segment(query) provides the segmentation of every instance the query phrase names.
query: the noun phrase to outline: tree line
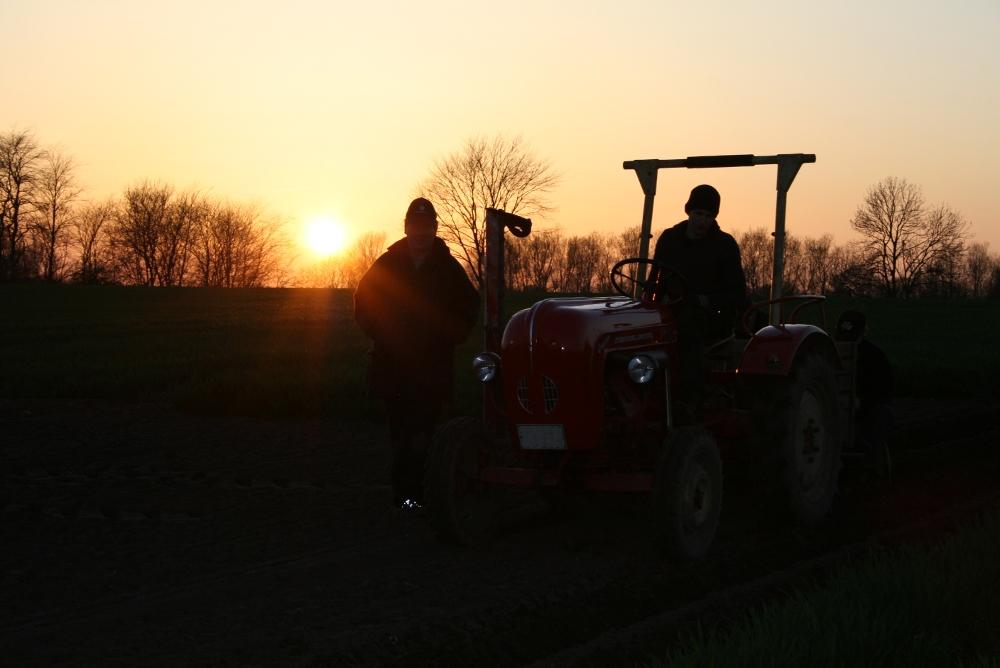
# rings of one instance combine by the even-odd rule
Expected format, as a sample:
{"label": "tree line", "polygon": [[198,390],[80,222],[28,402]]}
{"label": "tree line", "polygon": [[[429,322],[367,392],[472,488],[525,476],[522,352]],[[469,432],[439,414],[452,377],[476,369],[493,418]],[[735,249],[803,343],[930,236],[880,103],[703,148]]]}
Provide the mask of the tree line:
{"label": "tree line", "polygon": [[[617,234],[593,233],[581,236],[567,236],[556,230],[541,231],[523,239],[508,238],[505,266],[505,281],[508,289],[571,293],[607,293],[612,290],[608,270],[617,260],[638,255],[640,228],[636,225]],[[889,296],[883,276],[871,273],[872,258],[866,255],[864,245],[851,243],[836,246],[830,234],[815,238],[786,234],[785,251],[784,293],[843,294],[859,296]],[[971,243],[931,262],[920,278],[911,275],[906,289],[897,291],[896,297],[937,296],[1000,297],[1000,258],[990,255],[986,243]],[[759,228],[733,234],[739,245],[749,293],[755,299],[765,299],[771,291],[773,246],[771,231]]]}
{"label": "tree line", "polygon": [[[347,252],[292,273],[293,252],[280,219],[256,205],[230,202],[152,182],[130,184],[120,196],[97,202],[84,200],[73,159],[57,149],[41,147],[30,131],[10,131],[0,136],[0,281],[35,280],[153,286],[252,287],[282,285],[353,288],[386,246],[385,233],[363,234]],[[969,222],[946,204],[928,205],[918,185],[890,176],[869,188],[850,222],[859,240],[837,246],[830,234],[816,238],[787,234],[785,246],[785,292],[903,297],[959,296],[1000,298],[1000,256],[991,253],[987,243],[973,241]],[[560,180],[546,161],[536,157],[520,138],[470,138],[460,150],[436,162],[415,191],[435,202],[440,222],[439,232],[480,287],[485,251],[485,209],[490,206],[537,219],[554,210],[548,196]],[[634,225],[617,233],[572,235],[539,226],[525,239],[508,236],[504,279],[509,289],[585,294],[610,292],[609,269],[617,260],[638,255],[640,229]],[[762,228],[733,233],[740,246],[748,288],[755,299],[769,294],[774,242],[769,230]]]}
{"label": "tree line", "polygon": [[[987,243],[972,241],[969,222],[946,204],[928,205],[919,187],[903,179],[888,177],[870,187],[850,222],[860,240],[836,246],[831,234],[815,238],[786,234],[785,246],[784,292],[835,293],[889,297],[960,296],[1000,298],[1000,256],[991,254]],[[441,235],[458,253],[469,273],[481,286],[485,239],[485,208],[494,207],[531,218],[553,210],[548,195],[559,181],[548,162],[534,156],[521,140],[498,137],[469,139],[461,149],[434,164],[429,177],[417,189],[440,206]],[[640,229],[634,226],[619,233],[566,236],[557,230],[537,230],[525,239],[508,238],[504,279],[510,289],[533,289],[551,292],[604,293],[611,289],[608,271],[617,260],[638,255]],[[770,291],[773,243],[770,231],[762,228],[734,234],[740,246],[748,288],[754,298],[765,298]]]}
{"label": "tree line", "polygon": [[[638,255],[640,226],[632,226],[618,233],[592,233],[585,235],[568,235],[557,229],[536,230],[526,238],[506,237],[504,274],[507,290],[584,294],[606,294],[612,292],[608,270],[617,260]],[[869,253],[863,241],[835,245],[832,235],[802,237],[786,233],[784,284],[784,293],[837,294],[860,296],[887,296],[892,294],[887,283],[888,272],[881,274],[873,270],[884,265],[882,259]],[[897,297],[945,297],[1000,298],[1000,258],[990,254],[988,243],[944,244],[946,250],[927,262],[922,274],[905,265],[897,269],[906,279],[898,279]],[[365,271],[386,247],[386,234],[372,233],[362,237],[345,256],[331,259],[315,266],[305,280],[305,284],[327,287],[353,288]],[[755,301],[768,298],[772,280],[773,244],[771,232],[763,227],[733,234],[739,245],[749,293]]]}
{"label": "tree line", "polygon": [[288,244],[279,218],[252,204],[230,202],[192,191],[179,191],[169,185],[145,181],[128,186],[120,196],[100,201],[84,201],[73,159],[57,149],[42,147],[29,131],[11,131],[0,136],[0,281],[38,280],[100,284],[159,286],[254,287],[288,283]]}

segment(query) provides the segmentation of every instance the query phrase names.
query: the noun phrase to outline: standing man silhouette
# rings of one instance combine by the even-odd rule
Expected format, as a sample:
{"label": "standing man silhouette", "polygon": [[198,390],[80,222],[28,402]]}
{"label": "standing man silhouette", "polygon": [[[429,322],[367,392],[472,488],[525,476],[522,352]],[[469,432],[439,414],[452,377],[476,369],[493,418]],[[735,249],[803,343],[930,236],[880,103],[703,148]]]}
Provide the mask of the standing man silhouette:
{"label": "standing man silhouette", "polygon": [[856,381],[855,385],[857,401],[856,426],[857,445],[864,452],[867,466],[881,477],[891,478],[892,462],[889,444],[895,422],[892,407],[892,399],[894,391],[894,378],[891,363],[883,350],[867,338],[867,318],[861,311],[847,310],[838,318],[836,335],[838,340],[856,343]]}
{"label": "standing man silhouette", "polygon": [[405,509],[418,509],[423,502],[423,478],[428,445],[446,402],[454,392],[454,348],[467,338],[478,314],[479,296],[463,269],[437,234],[438,224],[435,209],[430,201],[421,197],[411,201],[404,219],[405,236],[391,245],[363,276],[354,297],[356,322],[373,342],[369,368],[369,387],[384,402],[392,446],[392,467],[391,476],[394,506]]}

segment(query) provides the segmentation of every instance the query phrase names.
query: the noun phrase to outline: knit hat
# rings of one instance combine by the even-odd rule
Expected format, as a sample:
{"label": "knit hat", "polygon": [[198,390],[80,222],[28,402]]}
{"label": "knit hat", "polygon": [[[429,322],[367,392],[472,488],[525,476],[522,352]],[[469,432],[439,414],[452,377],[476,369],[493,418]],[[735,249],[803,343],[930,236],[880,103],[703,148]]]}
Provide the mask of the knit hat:
{"label": "knit hat", "polygon": [[689,213],[693,210],[702,210],[710,212],[714,216],[718,215],[720,204],[720,195],[716,189],[710,185],[702,184],[692,189],[688,200],[685,206],[685,213]]}
{"label": "knit hat", "polygon": [[436,212],[430,201],[422,197],[418,197],[411,202],[407,210],[404,221],[409,222],[415,220],[424,220],[432,222],[436,221]]}

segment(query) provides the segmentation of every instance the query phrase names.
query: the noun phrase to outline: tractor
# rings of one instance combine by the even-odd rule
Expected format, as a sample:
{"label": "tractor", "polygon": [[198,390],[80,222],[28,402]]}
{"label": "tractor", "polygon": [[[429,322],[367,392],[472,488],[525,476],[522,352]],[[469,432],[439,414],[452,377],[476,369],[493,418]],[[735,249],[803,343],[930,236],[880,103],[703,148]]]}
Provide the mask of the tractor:
{"label": "tractor", "polygon": [[[503,327],[503,251],[505,230],[522,237],[530,233],[531,221],[500,210],[488,209],[483,351],[472,360],[473,371],[483,389],[482,416],[453,418],[436,431],[428,455],[425,490],[426,510],[440,536],[463,545],[488,537],[497,527],[503,490],[513,487],[551,493],[564,488],[600,493],[638,493],[647,495],[651,508],[652,532],[673,558],[693,561],[708,552],[719,524],[723,495],[723,467],[763,461],[773,473],[770,480],[792,518],[808,526],[821,522],[831,512],[843,456],[853,447],[854,377],[853,347],[834,340],[821,326],[798,322],[803,307],[823,304],[823,295],[782,295],[783,249],[787,193],[802,164],[816,162],[813,154],[781,154],[772,156],[732,155],[627,161],[622,167],[635,172],[645,195],[638,257],[622,259],[610,269],[614,296],[548,298],[514,314]],[[748,307],[734,331],[706,347],[706,383],[714,398],[694,419],[678,405],[679,351],[676,306],[685,295],[661,296],[646,276],[649,268],[661,276],[674,272],[647,257],[658,171],[671,168],[699,169],[778,165],[771,298]]]}

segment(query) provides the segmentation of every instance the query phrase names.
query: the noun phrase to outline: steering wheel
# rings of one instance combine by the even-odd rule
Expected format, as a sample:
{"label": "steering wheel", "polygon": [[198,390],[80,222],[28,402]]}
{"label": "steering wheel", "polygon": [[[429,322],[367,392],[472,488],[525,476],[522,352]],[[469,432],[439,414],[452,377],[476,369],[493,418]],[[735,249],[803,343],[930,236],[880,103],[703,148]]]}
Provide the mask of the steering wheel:
{"label": "steering wheel", "polygon": [[[665,292],[659,303],[670,306],[678,304],[687,296],[688,290],[686,279],[680,272],[654,259],[640,258],[627,258],[617,262],[610,270],[610,281],[613,288],[620,294],[627,297],[633,297],[633,288],[638,287],[640,292],[654,286],[650,279],[640,281],[636,276],[640,267],[647,267],[645,274],[647,277],[652,273],[649,269],[659,269],[659,284],[664,287]],[[633,271],[626,273],[625,267],[633,268]]]}

